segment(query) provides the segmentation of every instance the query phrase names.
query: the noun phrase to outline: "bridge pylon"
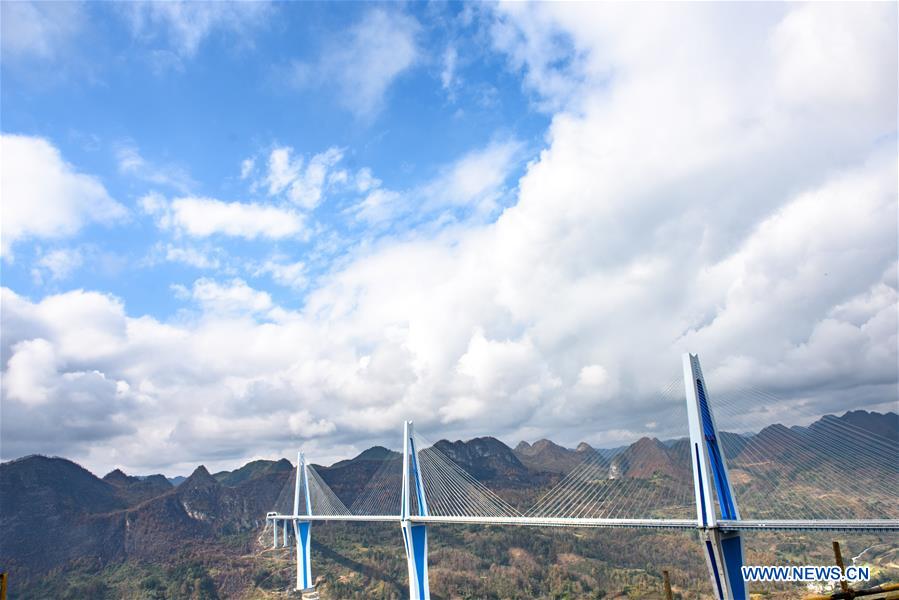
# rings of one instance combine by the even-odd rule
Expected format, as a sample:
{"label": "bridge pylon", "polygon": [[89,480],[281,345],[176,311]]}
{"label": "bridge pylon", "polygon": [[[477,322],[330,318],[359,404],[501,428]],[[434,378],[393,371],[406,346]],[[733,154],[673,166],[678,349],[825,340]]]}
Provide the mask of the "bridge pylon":
{"label": "bridge pylon", "polygon": [[748,596],[741,569],[744,555],[742,539],[738,531],[726,531],[719,528],[717,507],[721,507],[721,520],[740,521],[740,514],[730,481],[724,453],[720,443],[720,438],[709,401],[708,392],[697,355],[683,354],[683,367],[690,438],[691,458],[697,514],[697,523],[704,546],[704,552],[714,591],[717,600],[746,600]]}
{"label": "bridge pylon", "polygon": [[404,427],[402,491],[400,517],[408,568],[409,578],[410,600],[430,600],[427,558],[427,525],[417,524],[409,520],[409,516],[428,516],[426,496],[413,437],[413,423],[405,420]]}
{"label": "bridge pylon", "polygon": [[[296,541],[297,565],[297,590],[308,590],[313,588],[313,584],[311,568],[311,521],[294,518],[293,521],[294,536]],[[303,454],[298,452],[297,461],[297,472],[295,482],[293,513],[294,517],[298,517],[302,515],[312,516],[312,507],[308,479],[308,468]],[[287,545],[286,534],[285,530],[285,546]]]}

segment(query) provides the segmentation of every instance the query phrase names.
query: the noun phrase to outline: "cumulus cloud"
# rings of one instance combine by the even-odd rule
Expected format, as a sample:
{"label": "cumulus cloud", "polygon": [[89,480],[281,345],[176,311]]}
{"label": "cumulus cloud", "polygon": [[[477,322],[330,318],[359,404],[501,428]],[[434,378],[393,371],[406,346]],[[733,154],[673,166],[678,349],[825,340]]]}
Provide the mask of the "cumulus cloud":
{"label": "cumulus cloud", "polygon": [[895,105],[888,100],[892,92],[890,70],[896,68],[896,57],[879,50],[884,42],[895,38],[894,19],[884,18],[879,6],[861,5],[848,12],[837,6],[808,5],[789,13],[774,30],[771,42],[771,50],[777,61],[775,84],[779,94],[788,102],[818,110],[827,110],[833,105],[866,105],[882,118],[895,117]]}
{"label": "cumulus cloud", "polygon": [[158,194],[149,194],[141,199],[140,204],[144,213],[155,218],[158,226],[163,229],[171,229],[189,236],[203,238],[215,235],[238,237],[246,239],[266,238],[273,239],[301,236],[304,231],[304,218],[292,210],[256,203],[226,202],[215,199],[200,197],[185,197],[175,198],[170,202]]}
{"label": "cumulus cloud", "polygon": [[93,222],[109,224],[123,219],[128,213],[123,206],[111,198],[101,181],[96,177],[78,172],[64,160],[59,150],[46,139],[21,135],[1,134],[0,141],[3,156],[0,186],[2,193],[2,256],[9,258],[14,245],[26,239],[58,239],[74,235],[84,226]]}
{"label": "cumulus cloud", "polygon": [[[74,292],[30,300],[3,290],[4,454],[40,450],[69,453],[91,464],[178,469],[208,458],[224,466],[246,456],[275,455],[301,445],[322,463],[379,442],[394,445],[402,419],[411,418],[430,438],[494,434],[510,442],[546,436],[571,445],[582,439],[599,446],[630,442],[648,431],[663,438],[686,434],[680,397],[659,395],[679,372],[681,352],[699,352],[712,392],[759,386],[816,414],[862,407],[894,407],[897,377],[897,220],[895,114],[881,108],[896,103],[896,68],[881,73],[889,85],[859,74],[864,91],[836,95],[800,94],[781,83],[783,69],[814,69],[822,91],[837,85],[846,68],[809,50],[838,36],[850,40],[858,70],[895,66],[896,12],[886,4],[853,14],[853,6],[652,5],[533,4],[495,7],[506,38],[497,43],[540,100],[556,107],[543,152],[528,165],[513,202],[493,221],[384,241],[351,256],[316,281],[300,309],[290,310],[240,279],[200,279],[180,291],[200,312],[168,322],[128,315],[119,300],[102,294]],[[84,423],[96,418],[97,437],[89,443],[51,437],[54,425],[28,418],[71,392],[59,383],[68,375],[87,378],[136,430],[133,435],[103,429],[100,417],[85,411]],[[145,205],[162,222],[177,226],[173,202],[149,198]],[[8,405],[29,425],[12,446],[7,446]],[[845,11],[844,28],[833,33],[833,11]],[[570,60],[559,61],[557,44],[570,48]],[[783,36],[809,36],[810,41],[786,43]]]}
{"label": "cumulus cloud", "polygon": [[[4,458],[37,451],[66,451],[132,433],[137,400],[123,380],[111,379],[96,369],[95,359],[112,351],[116,319],[113,315],[97,313],[97,301],[104,302],[102,295],[74,292],[61,300],[51,298],[37,307],[3,289],[4,324],[3,341],[4,370],[2,383],[3,405],[2,433]],[[60,317],[84,318],[88,330],[85,344],[97,343],[96,352],[74,355],[77,337],[60,332]],[[14,341],[25,326],[33,334],[40,332],[48,338],[32,337],[24,341]],[[18,308],[25,308],[30,314],[19,313]],[[94,368],[84,366],[90,362]],[[116,307],[115,302],[106,306]]]}
{"label": "cumulus cloud", "polygon": [[397,10],[388,10],[377,8],[368,11],[361,19],[323,48],[319,61],[310,63],[298,61],[293,63],[290,76],[291,83],[300,88],[324,85],[335,85],[338,102],[361,118],[371,118],[381,109],[385,95],[393,82],[404,72],[413,66],[420,56],[416,40],[420,25],[414,18]]}

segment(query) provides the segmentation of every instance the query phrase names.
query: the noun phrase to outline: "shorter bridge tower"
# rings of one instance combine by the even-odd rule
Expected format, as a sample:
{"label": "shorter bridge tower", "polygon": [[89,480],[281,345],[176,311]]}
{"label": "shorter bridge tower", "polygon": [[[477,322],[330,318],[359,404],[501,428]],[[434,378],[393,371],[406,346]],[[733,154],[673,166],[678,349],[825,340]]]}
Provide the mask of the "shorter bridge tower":
{"label": "shorter bridge tower", "polygon": [[739,509],[731,486],[724,454],[714,417],[709,402],[708,392],[697,355],[683,354],[683,366],[690,439],[691,457],[697,513],[697,524],[702,540],[716,600],[746,600],[748,596],[741,569],[744,555],[742,540],[739,531],[726,531],[719,528],[717,507],[721,507],[721,520],[740,521]]}
{"label": "shorter bridge tower", "polygon": [[427,558],[427,525],[410,521],[409,516],[428,516],[427,502],[413,437],[413,423],[407,420],[404,424],[403,465],[401,507],[401,524],[408,567],[409,577],[410,600],[430,600]]}

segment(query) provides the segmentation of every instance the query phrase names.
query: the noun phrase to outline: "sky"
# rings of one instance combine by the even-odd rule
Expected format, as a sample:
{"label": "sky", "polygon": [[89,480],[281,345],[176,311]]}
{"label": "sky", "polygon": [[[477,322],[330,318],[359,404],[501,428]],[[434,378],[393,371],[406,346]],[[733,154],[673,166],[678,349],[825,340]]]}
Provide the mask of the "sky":
{"label": "sky", "polygon": [[776,400],[761,406],[747,396],[744,414],[786,424],[852,409],[896,410],[899,403],[897,256],[897,4],[283,3],[3,3],[0,57],[0,243],[2,384],[0,458],[39,453],[69,457],[100,474],[119,466],[130,473],[188,474],[198,464],[229,470],[250,459],[292,456],[302,447],[311,461],[327,464],[376,444],[399,447],[406,418],[430,440],[493,435],[511,444],[548,437],[561,443],[613,447],[649,434],[663,439],[687,433],[678,381],[683,352],[699,353],[712,395],[758,389]]}

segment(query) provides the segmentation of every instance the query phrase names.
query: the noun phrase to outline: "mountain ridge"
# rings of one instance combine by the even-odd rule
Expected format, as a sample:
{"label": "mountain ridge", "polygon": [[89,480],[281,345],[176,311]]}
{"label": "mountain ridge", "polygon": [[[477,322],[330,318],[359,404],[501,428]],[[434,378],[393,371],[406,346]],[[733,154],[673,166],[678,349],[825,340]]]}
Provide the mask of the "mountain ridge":
{"label": "mountain ridge", "polygon": [[[252,461],[232,471],[211,472],[201,464],[176,488],[162,475],[135,477],[117,468],[100,478],[76,463],[65,458],[31,455],[0,464],[0,561],[18,573],[43,573],[86,558],[102,565],[131,560],[167,560],[174,548],[184,552],[199,551],[213,541],[262,526],[265,513],[279,502],[292,499],[295,468],[288,460]],[[689,439],[663,441],[645,436],[620,451],[595,450],[583,443],[574,451],[546,439],[518,445],[514,450],[496,438],[482,437],[464,441],[439,440],[434,446],[481,482],[509,498],[528,498],[527,494],[552,483],[578,464],[571,457],[586,459],[607,467],[604,477],[645,479],[664,478],[691,483]],[[739,456],[746,451],[754,457],[764,450],[771,459],[780,459],[778,451],[814,465],[814,457],[807,457],[809,445],[822,432],[846,432],[844,417],[825,416],[804,429],[772,425],[751,436],[720,432],[729,460],[735,460],[733,470],[740,471]],[[351,458],[315,469],[347,506],[379,469],[401,467],[402,455],[377,445]],[[847,417],[854,430],[867,431],[866,426],[888,435],[897,415],[854,411]],[[34,535],[34,514],[41,515],[43,535]],[[248,552],[247,540],[235,547]]]}

